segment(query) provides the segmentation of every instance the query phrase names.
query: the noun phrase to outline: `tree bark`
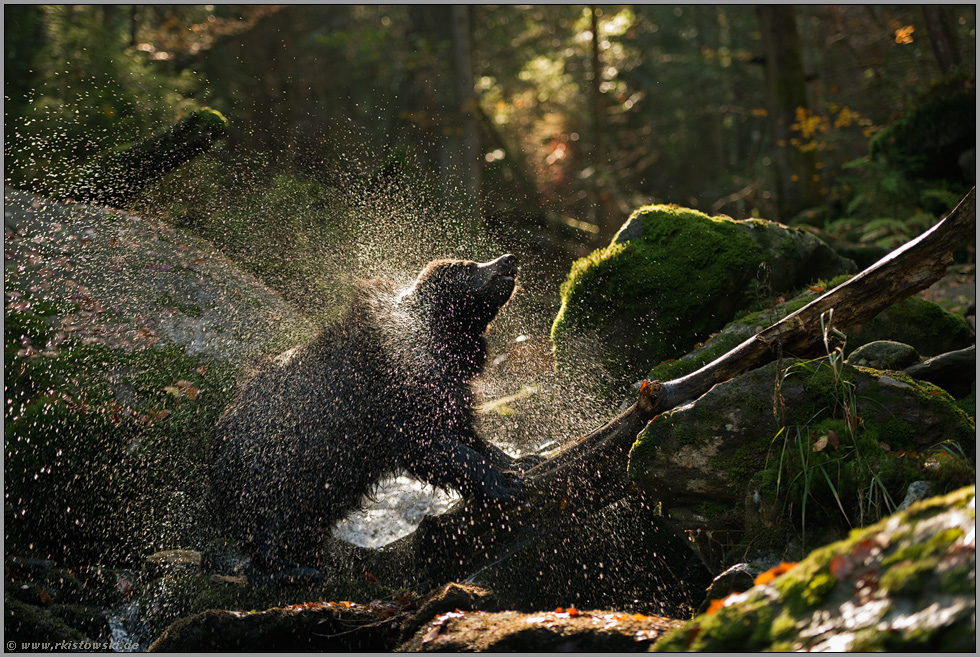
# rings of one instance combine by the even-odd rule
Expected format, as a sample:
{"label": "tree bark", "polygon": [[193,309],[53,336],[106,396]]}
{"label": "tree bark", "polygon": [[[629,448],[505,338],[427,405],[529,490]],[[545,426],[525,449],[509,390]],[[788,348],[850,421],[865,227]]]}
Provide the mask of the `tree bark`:
{"label": "tree bark", "polygon": [[465,199],[471,214],[472,226],[478,226],[480,219],[480,164],[478,160],[480,148],[479,126],[476,114],[477,103],[474,87],[470,24],[471,8],[467,5],[453,5],[453,39],[456,64],[458,107],[460,125],[462,130],[462,147],[459,160],[460,174],[463,184]]}
{"label": "tree bark", "polygon": [[960,57],[957,45],[956,33],[952,26],[948,11],[945,7],[934,5],[922,5],[922,11],[927,33],[931,42],[942,75],[947,75],[960,66]]}
{"label": "tree bark", "polygon": [[785,222],[806,209],[820,204],[821,199],[816,150],[805,152],[791,144],[791,125],[797,122],[797,109],[808,110],[806,78],[795,17],[795,8],[791,5],[763,5],[758,8],[758,17],[763,44],[768,116],[775,143],[773,167],[777,201],[777,218]]}

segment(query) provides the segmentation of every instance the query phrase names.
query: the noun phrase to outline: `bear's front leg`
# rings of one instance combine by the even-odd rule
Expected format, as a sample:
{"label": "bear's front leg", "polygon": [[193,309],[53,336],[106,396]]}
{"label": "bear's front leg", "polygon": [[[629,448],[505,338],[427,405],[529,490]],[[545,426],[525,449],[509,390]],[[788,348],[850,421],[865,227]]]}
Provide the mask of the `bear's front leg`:
{"label": "bear's front leg", "polygon": [[501,503],[516,502],[524,496],[526,487],[523,481],[494,466],[486,456],[453,438],[439,436],[440,439],[421,441],[416,450],[405,459],[404,466],[412,475],[434,486],[456,490],[465,497],[478,497]]}

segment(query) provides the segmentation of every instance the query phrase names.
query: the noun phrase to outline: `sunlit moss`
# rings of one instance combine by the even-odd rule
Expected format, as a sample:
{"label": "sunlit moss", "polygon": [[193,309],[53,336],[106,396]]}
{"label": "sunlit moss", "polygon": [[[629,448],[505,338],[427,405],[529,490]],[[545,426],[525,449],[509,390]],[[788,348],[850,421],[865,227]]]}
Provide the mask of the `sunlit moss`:
{"label": "sunlit moss", "polygon": [[[653,651],[733,651],[849,649],[863,651],[907,649],[911,646],[929,647],[936,650],[966,649],[976,641],[973,614],[975,591],[975,552],[971,546],[956,547],[973,521],[975,488],[971,486],[942,497],[929,498],[869,527],[855,530],[847,538],[814,551],[796,566],[769,583],[751,589],[734,602],[710,614],[699,616],[654,644]],[[895,617],[889,609],[902,609],[901,618],[919,619],[915,622],[890,625]],[[862,607],[869,592],[875,591],[869,607]],[[939,568],[939,560],[949,565]]]}
{"label": "sunlit moss", "polygon": [[[648,206],[636,211],[611,244],[576,262],[562,287],[562,306],[550,331],[559,368],[576,368],[582,340],[586,340],[592,350],[603,344],[612,351],[602,363],[614,381],[642,376],[636,367],[682,355],[696,342],[721,326],[742,303],[747,281],[753,280],[762,249],[730,219],[712,218],[697,211],[673,206]],[[624,336],[619,335],[625,325],[631,326],[630,335],[637,344],[619,344]]]}

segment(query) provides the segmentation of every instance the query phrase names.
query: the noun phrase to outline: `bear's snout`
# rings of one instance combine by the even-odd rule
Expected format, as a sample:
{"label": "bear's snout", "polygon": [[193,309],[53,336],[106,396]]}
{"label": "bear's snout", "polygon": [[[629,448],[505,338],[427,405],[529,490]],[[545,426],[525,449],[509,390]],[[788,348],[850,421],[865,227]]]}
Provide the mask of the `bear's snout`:
{"label": "bear's snout", "polygon": [[516,257],[511,254],[506,254],[490,262],[480,264],[478,267],[487,269],[491,279],[495,279],[514,280],[518,272],[517,261]]}

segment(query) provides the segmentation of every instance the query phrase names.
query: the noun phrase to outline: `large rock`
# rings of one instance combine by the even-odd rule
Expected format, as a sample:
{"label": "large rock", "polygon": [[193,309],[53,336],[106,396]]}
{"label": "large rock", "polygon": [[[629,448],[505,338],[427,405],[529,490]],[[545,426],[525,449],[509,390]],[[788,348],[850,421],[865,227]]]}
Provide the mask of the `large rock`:
{"label": "large rock", "polygon": [[634,213],[609,245],[576,262],[562,288],[562,306],[554,322],[551,335],[559,370],[586,376],[599,376],[615,387],[632,382],[661,360],[679,357],[733,319],[736,313],[761,298],[768,299],[782,292],[797,289],[816,279],[825,279],[857,270],[853,262],[842,258],[818,238],[806,232],[763,220],[735,221],[673,206],[647,206]]}
{"label": "large rock", "polygon": [[937,491],[971,482],[975,474],[969,459],[951,455],[958,449],[972,457],[975,449],[975,424],[942,389],[900,374],[844,365],[835,370],[825,359],[815,361],[775,362],[718,385],[696,401],[660,415],[641,432],[629,455],[629,477],[661,503],[684,529],[746,529],[771,534],[773,526],[800,525],[811,548],[816,541],[832,540],[835,530],[868,523],[900,502],[910,481],[933,481]]}
{"label": "large rock", "polygon": [[976,652],[975,488],[971,486],[942,497],[926,499],[867,528],[855,530],[848,538],[815,551],[798,564],[787,564],[773,572],[787,571],[775,578],[764,574],[753,589],[718,600],[704,613],[654,644],[654,651],[741,652],[841,651],[856,652],[899,651],[922,652],[949,651]]}
{"label": "large rock", "polygon": [[7,187],[4,211],[5,241],[5,507],[7,549],[16,554],[41,554],[65,563],[125,563],[140,555],[190,540],[201,498],[199,473],[203,438],[234,391],[237,378],[256,355],[290,341],[290,331],[305,331],[305,322],[276,294],[234,266],[204,242],[159,221],[86,205],[56,203]]}

